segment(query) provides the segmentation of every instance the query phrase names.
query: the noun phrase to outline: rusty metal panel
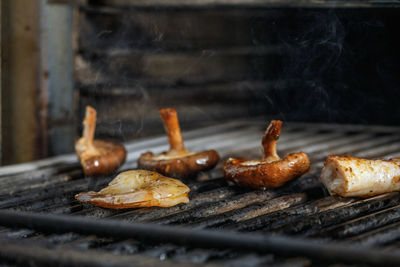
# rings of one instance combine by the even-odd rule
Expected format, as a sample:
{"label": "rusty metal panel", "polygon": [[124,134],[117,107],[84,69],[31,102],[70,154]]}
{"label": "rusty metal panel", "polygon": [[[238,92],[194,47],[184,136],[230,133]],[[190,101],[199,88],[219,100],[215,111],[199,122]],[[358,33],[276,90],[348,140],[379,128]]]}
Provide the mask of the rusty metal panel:
{"label": "rusty metal panel", "polygon": [[40,4],[41,44],[41,74],[42,105],[41,109],[42,125],[42,150],[45,156],[71,152],[73,148],[74,138],[74,129],[73,70],[72,29],[73,6],[47,4],[47,0],[41,0]]}
{"label": "rusty metal panel", "polygon": [[72,7],[60,5],[49,5],[46,0],[28,1],[18,0],[16,1],[2,1],[2,12],[8,16],[2,18],[2,70],[6,69],[8,73],[2,72],[2,121],[2,164],[6,164],[29,161],[52,154],[69,152],[73,147],[74,132],[73,117],[73,107],[72,42]]}
{"label": "rusty metal panel", "polygon": [[2,86],[2,109],[3,113],[2,126],[2,135],[3,139],[2,148],[2,163],[6,164],[14,162],[19,162],[30,161],[36,158],[37,154],[39,128],[37,114],[39,84],[38,81],[37,68],[39,59],[38,36],[38,1],[29,1],[17,0],[15,1],[2,1],[3,7],[5,7],[2,12],[7,13],[7,22],[6,27],[3,31],[6,41],[2,43],[7,51],[7,59],[4,63],[8,72]]}

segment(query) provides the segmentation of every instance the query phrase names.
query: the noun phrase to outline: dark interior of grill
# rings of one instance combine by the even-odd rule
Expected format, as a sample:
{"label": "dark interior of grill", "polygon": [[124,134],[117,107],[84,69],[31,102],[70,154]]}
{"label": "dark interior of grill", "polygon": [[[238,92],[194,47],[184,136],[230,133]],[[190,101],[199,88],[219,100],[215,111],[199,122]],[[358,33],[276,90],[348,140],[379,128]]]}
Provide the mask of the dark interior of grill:
{"label": "dark interior of grill", "polygon": [[[45,118],[39,122],[40,135],[33,144],[32,157],[24,163],[0,167],[0,262],[6,266],[131,266],[168,265],[253,266],[400,266],[400,229],[400,194],[396,192],[365,198],[330,196],[318,177],[328,155],[349,155],[370,159],[400,157],[400,132],[397,102],[399,85],[399,1],[182,1],[127,1],[123,0],[77,1],[51,0],[42,3],[70,9],[73,20],[70,54],[54,55],[55,60],[69,56],[73,84],[53,91],[54,76],[69,67],[49,64],[44,85],[50,96]],[[159,207],[115,210],[79,203],[74,197],[78,192],[100,190],[114,178],[116,174],[94,178],[85,176],[73,150],[75,140],[81,133],[85,105],[93,105],[98,111],[96,137],[124,142],[127,152],[127,160],[118,172],[137,168],[137,160],[142,153],[149,151],[156,153],[168,150],[168,145],[157,109],[164,107],[175,107],[179,114],[185,146],[193,151],[215,149],[221,154],[221,160],[215,169],[181,180],[190,187],[189,203],[166,208]],[[277,149],[280,155],[304,150],[310,156],[311,166],[307,173],[277,189],[255,190],[236,186],[223,178],[221,166],[228,157],[260,158],[261,138],[270,119],[280,119],[284,122]],[[21,162],[19,150],[4,129],[12,124],[12,118],[2,119],[2,164]],[[9,111],[14,102],[4,103],[7,92],[2,88],[2,109]],[[54,15],[43,13],[45,20],[52,21]],[[43,106],[39,105],[35,112],[43,114]]]}
{"label": "dark interior of grill", "polygon": [[[80,65],[77,75],[80,115],[87,104],[97,105],[101,113],[100,135],[130,138],[151,133],[159,121],[157,109],[166,106],[174,106],[182,112],[181,119],[187,127],[210,121],[217,123],[228,119],[267,116],[291,121],[375,124],[396,125],[398,118],[396,99],[398,85],[399,59],[398,14],[396,9],[337,9],[239,8],[189,8],[127,9],[116,6],[97,5],[80,9],[79,46],[77,58]],[[117,121],[123,124],[122,130],[117,134],[112,126]]]}

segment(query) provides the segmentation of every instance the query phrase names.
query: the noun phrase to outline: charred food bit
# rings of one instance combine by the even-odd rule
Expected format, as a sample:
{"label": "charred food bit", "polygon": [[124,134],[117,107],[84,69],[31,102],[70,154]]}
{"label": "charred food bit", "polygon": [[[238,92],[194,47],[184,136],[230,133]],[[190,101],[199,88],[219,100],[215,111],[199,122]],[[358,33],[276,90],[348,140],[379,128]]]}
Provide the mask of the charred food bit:
{"label": "charred food bit", "polygon": [[348,156],[336,156],[332,155],[327,158],[320,176],[322,182],[332,195],[339,195],[343,197],[368,197],[394,191],[400,191],[400,163],[399,159],[385,160],[372,160],[364,159]]}
{"label": "charred food bit", "polygon": [[75,144],[75,149],[85,174],[89,176],[107,175],[112,173],[117,170],[120,165],[125,161],[126,155],[126,149],[120,144],[98,140],[94,140],[94,136],[96,123],[96,110],[88,105],[83,123],[83,135]]}
{"label": "charred food bit", "polygon": [[138,161],[139,168],[157,171],[165,175],[177,177],[184,177],[193,175],[201,171],[205,171],[214,168],[219,160],[219,154],[214,150],[209,150],[201,152],[192,152],[185,148],[183,142],[177,116],[176,110],[172,108],[164,108],[159,110],[159,112],[162,118],[169,141],[170,147],[169,152],[164,152],[158,155],[154,155],[152,152],[148,152],[141,155]]}
{"label": "charred food bit", "polygon": [[189,203],[188,193],[190,190],[187,186],[180,181],[172,178],[167,177],[155,172],[144,170],[130,170],[119,174],[107,187],[98,192],[92,192],[94,191],[79,193],[74,197],[79,201],[107,208],[116,209],[132,208],[158,206],[161,207],[170,207],[182,203]]}
{"label": "charred food bit", "polygon": [[304,174],[310,168],[310,162],[306,153],[302,152],[289,154],[282,159],[278,155],[276,151],[276,144],[281,132],[282,122],[278,120],[273,120],[268,127],[262,139],[262,145],[264,150],[263,155],[263,159],[259,160],[248,160],[241,158],[230,158],[224,163],[223,168],[224,177],[241,186],[256,188],[273,188],[282,186],[285,183]]}

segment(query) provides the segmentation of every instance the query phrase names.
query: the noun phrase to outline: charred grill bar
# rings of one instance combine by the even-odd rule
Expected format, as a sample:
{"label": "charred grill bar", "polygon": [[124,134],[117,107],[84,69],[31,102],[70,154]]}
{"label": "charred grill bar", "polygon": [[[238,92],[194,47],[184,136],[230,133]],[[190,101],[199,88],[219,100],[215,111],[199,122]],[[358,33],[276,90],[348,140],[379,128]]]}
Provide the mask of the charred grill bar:
{"label": "charred grill bar", "polygon": [[[399,265],[398,251],[400,212],[398,203],[400,196],[396,192],[365,199],[332,197],[326,193],[318,178],[325,155],[332,153],[360,155],[370,158],[395,157],[400,155],[400,137],[398,128],[348,125],[286,123],[277,151],[282,154],[301,149],[309,154],[312,162],[311,171],[302,177],[278,189],[264,191],[245,189],[230,185],[222,178],[220,168],[200,175],[197,180],[189,179],[185,181],[191,188],[190,203],[167,208],[149,208],[121,210],[109,210],[78,203],[72,196],[81,191],[100,189],[113,177],[85,178],[73,154],[17,167],[7,175],[8,166],[1,169],[0,222],[2,226],[0,237],[5,245],[0,246],[0,256],[5,261],[14,263],[17,258],[24,263],[82,264],[99,265],[105,262],[123,265],[130,260],[139,264],[154,264],[161,258],[165,264],[183,263],[240,264],[245,260],[253,264],[281,264],[294,263],[302,265],[334,262]],[[222,158],[244,154],[257,158],[260,151],[260,139],[266,124],[259,121],[235,121],[214,127],[198,129],[184,133],[185,143],[190,150],[199,147],[213,148],[221,153]],[[159,151],[167,149],[166,137],[160,137],[127,143],[128,159],[122,169],[135,168],[137,159],[141,152],[149,150]],[[34,254],[25,247],[35,247]],[[88,254],[97,259],[90,261]],[[62,257],[63,252],[70,256]]]}
{"label": "charred grill bar", "polygon": [[147,243],[170,243],[190,247],[228,249],[233,249],[242,252],[274,253],[278,255],[291,256],[306,256],[317,259],[355,263],[362,263],[374,265],[390,265],[397,266],[400,262],[400,256],[383,250],[377,250],[371,253],[370,251],[345,244],[322,244],[303,239],[299,239],[275,236],[261,236],[248,234],[228,232],[221,232],[206,230],[196,230],[173,227],[162,226],[154,224],[126,223],[117,221],[105,220],[101,221],[91,220],[74,217],[46,215],[37,215],[29,213],[20,213],[0,211],[0,223],[5,226],[12,227],[21,227],[40,231],[46,233],[61,233],[72,232],[87,235],[95,235],[101,237],[109,237],[117,239],[124,239],[131,238]]}

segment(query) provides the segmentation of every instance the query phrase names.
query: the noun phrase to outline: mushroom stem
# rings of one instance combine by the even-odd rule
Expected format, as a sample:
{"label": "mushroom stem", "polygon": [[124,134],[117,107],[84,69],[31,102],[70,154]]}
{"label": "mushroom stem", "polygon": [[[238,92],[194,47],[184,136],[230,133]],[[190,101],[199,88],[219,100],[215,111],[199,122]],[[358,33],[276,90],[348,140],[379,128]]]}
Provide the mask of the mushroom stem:
{"label": "mushroom stem", "polygon": [[163,121],[166,133],[167,133],[170,146],[170,148],[169,152],[173,152],[171,153],[184,151],[186,150],[184,146],[182,137],[179,124],[176,110],[173,108],[163,108],[159,110],[159,112]]}
{"label": "mushroom stem", "polygon": [[281,130],[282,125],[282,121],[278,120],[272,120],[269,125],[263,136],[262,141],[262,145],[264,149],[263,156],[263,160],[267,162],[271,162],[275,161],[280,160],[280,158],[277,153],[276,149],[276,145],[277,141],[279,138]]}
{"label": "mushroom stem", "polygon": [[86,110],[85,117],[83,121],[83,137],[87,146],[93,146],[94,135],[95,131],[96,123],[96,117],[97,113],[95,109],[90,106],[86,106]]}

